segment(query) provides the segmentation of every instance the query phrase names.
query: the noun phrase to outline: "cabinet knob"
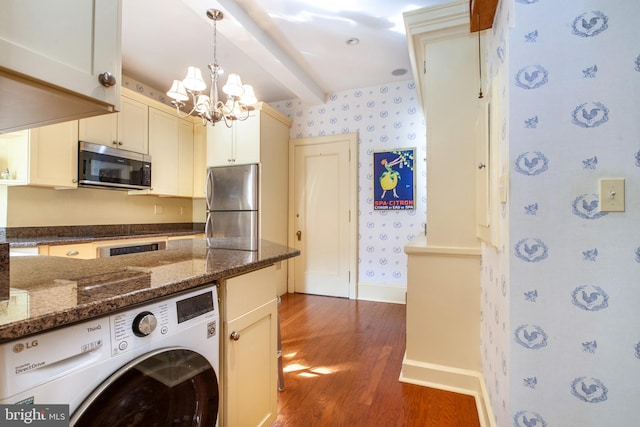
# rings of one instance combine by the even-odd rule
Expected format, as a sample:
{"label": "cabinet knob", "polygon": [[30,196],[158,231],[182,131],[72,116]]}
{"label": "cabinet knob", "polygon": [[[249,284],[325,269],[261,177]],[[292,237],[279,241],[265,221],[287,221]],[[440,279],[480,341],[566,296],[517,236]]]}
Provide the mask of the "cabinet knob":
{"label": "cabinet knob", "polygon": [[238,341],[240,339],[240,335],[237,331],[233,331],[230,335],[230,339],[234,341]]}
{"label": "cabinet knob", "polygon": [[479,162],[478,165],[478,169],[480,169],[480,170],[484,168],[486,168],[487,165],[485,163]]}
{"label": "cabinet knob", "polygon": [[98,79],[101,84],[106,87],[110,87],[115,85],[116,83],[116,79],[114,75],[108,72],[104,72],[98,76]]}

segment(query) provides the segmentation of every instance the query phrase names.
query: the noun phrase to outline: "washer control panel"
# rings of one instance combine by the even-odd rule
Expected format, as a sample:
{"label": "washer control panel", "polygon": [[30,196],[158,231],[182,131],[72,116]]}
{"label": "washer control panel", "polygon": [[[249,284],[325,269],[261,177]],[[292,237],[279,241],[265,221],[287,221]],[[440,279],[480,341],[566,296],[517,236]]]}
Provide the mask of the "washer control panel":
{"label": "washer control panel", "polygon": [[138,308],[129,310],[110,316],[111,332],[111,356],[117,356],[135,348],[176,333],[184,328],[188,328],[192,322],[199,322],[214,316],[218,317],[217,291],[215,286],[187,293]]}
{"label": "washer control panel", "polygon": [[112,350],[112,357],[143,344],[153,340],[158,334],[163,335],[168,334],[171,329],[170,312],[170,301],[164,301],[160,303],[152,306],[147,306],[138,310],[131,310],[113,315],[111,316]]}

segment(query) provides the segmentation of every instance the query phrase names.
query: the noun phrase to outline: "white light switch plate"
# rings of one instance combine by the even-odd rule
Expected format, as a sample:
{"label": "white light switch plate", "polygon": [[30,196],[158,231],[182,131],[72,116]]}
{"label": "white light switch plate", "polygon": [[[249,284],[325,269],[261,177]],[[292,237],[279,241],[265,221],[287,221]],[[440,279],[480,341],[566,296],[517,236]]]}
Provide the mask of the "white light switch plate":
{"label": "white light switch plate", "polygon": [[625,182],[624,178],[618,178],[616,179],[600,179],[599,184],[599,206],[601,212],[625,212]]}

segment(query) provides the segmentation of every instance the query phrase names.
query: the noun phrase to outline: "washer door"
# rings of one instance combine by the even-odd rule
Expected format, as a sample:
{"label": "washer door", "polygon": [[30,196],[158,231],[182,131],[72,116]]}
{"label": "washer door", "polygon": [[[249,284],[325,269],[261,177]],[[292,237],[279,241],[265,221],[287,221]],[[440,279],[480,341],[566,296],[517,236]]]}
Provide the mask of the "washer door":
{"label": "washer door", "polygon": [[70,426],[80,427],[157,426],[211,427],[216,426],[219,400],[218,382],[215,370],[202,355],[186,349],[165,349],[138,358],[122,368],[106,380],[78,409],[71,419]]}

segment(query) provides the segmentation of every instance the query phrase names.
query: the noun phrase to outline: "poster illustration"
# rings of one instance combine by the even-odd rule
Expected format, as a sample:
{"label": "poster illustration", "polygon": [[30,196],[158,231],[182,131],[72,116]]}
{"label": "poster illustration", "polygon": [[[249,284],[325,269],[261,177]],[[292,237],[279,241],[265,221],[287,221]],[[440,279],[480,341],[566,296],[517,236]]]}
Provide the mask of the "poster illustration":
{"label": "poster illustration", "polygon": [[388,151],[373,152],[374,206],[374,210],[410,210],[415,209],[415,190],[414,186],[415,180],[414,160],[415,148],[399,149]]}

